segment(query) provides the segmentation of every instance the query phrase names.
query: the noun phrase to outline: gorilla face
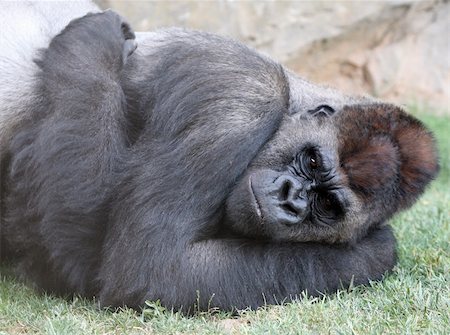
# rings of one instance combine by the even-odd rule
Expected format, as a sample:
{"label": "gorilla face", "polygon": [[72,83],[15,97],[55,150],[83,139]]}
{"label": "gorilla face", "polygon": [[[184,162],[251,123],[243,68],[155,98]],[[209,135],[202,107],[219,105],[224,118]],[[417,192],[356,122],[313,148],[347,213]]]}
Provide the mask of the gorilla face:
{"label": "gorilla face", "polygon": [[345,229],[353,228],[352,218],[361,205],[359,200],[345,183],[345,176],[340,169],[335,130],[330,120],[321,117],[293,115],[284,121],[279,132],[285,136],[275,138],[266,145],[232,191],[226,205],[226,222],[235,232],[249,236],[289,241],[321,241],[334,242],[344,238]]}
{"label": "gorilla face", "polygon": [[364,106],[345,107],[336,113],[331,107],[320,106],[307,115],[291,115],[284,120],[277,135],[263,149],[236,185],[226,203],[226,225],[240,235],[283,241],[317,241],[329,243],[341,243],[359,239],[371,228],[385,222],[398,210],[409,206],[423,189],[425,180],[429,180],[436,169],[435,152],[423,149],[435,146],[432,137],[419,122],[393,105],[368,104]]}

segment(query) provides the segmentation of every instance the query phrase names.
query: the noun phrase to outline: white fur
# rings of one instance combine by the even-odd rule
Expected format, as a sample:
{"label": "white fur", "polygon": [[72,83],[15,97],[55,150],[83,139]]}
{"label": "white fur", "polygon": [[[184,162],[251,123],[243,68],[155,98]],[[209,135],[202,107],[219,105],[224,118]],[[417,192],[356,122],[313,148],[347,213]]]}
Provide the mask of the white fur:
{"label": "white fur", "polygon": [[38,49],[48,46],[50,39],[58,33],[73,19],[86,13],[99,10],[91,1],[45,1],[29,2],[15,1],[13,2],[0,2],[0,149],[3,147],[12,129],[25,117],[27,110],[23,107],[31,105],[35,98],[32,94],[33,90],[34,75],[37,70],[37,66],[33,61],[36,57]]}

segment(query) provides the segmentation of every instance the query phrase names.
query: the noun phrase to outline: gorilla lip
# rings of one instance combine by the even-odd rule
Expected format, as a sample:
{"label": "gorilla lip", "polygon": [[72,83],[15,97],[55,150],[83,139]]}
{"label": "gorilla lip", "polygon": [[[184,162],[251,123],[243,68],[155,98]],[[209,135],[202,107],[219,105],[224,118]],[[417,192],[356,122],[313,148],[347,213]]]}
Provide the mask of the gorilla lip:
{"label": "gorilla lip", "polygon": [[262,219],[262,214],[260,205],[256,196],[253,188],[251,176],[249,178],[249,188],[250,192],[253,202],[256,213],[259,218]]}

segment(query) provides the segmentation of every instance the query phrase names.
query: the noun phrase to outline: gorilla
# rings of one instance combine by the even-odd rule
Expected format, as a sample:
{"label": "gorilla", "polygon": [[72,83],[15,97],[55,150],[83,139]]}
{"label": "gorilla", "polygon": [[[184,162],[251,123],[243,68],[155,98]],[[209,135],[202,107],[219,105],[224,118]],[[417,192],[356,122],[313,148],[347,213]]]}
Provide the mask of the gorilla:
{"label": "gorilla", "polygon": [[395,239],[387,221],[394,213],[410,207],[437,173],[438,163],[433,137],[421,123],[397,107],[367,98],[354,98],[306,82],[272,60],[239,43],[211,34],[172,28],[148,34],[136,50],[135,35],[128,24],[112,10],[100,13],[91,13],[70,22],[39,55],[29,103],[23,103],[13,129],[2,135],[2,244],[21,277],[48,292],[96,297],[102,306],[142,307],[146,300],[159,300],[163,306],[189,312],[214,307],[226,310],[246,308],[289,301],[304,293],[317,295],[382,278],[396,264]]}

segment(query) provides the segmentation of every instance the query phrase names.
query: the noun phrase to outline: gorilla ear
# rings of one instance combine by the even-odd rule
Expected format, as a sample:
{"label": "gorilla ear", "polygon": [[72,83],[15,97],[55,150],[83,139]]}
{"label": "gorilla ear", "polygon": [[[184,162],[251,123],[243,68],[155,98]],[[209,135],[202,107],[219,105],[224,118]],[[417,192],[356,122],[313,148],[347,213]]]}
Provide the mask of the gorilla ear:
{"label": "gorilla ear", "polygon": [[314,109],[310,110],[307,111],[308,114],[317,117],[328,117],[332,116],[335,112],[335,111],[331,106],[327,105],[320,105]]}
{"label": "gorilla ear", "polygon": [[346,106],[337,119],[340,137],[339,149],[340,153],[341,165],[348,177],[350,186],[365,196],[382,191],[385,196],[391,195],[398,209],[409,207],[424,190],[427,184],[437,175],[439,168],[437,151],[434,138],[420,121],[406,113],[396,106],[384,104]]}

